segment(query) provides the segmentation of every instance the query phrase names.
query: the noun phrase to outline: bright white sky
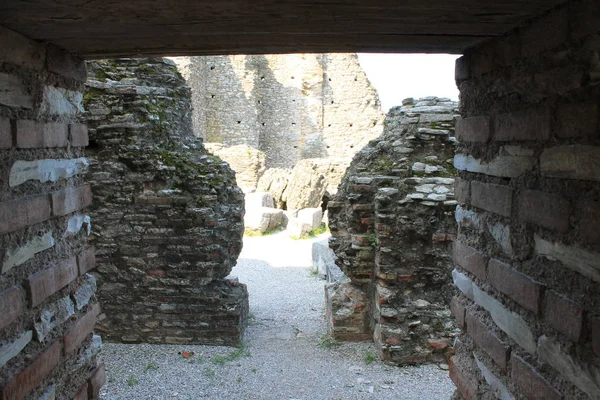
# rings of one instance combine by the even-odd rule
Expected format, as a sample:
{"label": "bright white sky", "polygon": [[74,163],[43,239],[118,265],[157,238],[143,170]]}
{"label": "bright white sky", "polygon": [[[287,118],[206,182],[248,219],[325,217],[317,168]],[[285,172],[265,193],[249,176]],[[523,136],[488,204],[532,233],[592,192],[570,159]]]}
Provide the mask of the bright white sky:
{"label": "bright white sky", "polygon": [[410,97],[417,98],[428,96],[447,97],[458,101],[458,90],[455,85],[454,74],[455,59],[460,55],[436,54],[374,54],[358,53],[359,60],[369,79],[378,92],[384,113],[388,111],[390,107],[401,105],[403,99]]}

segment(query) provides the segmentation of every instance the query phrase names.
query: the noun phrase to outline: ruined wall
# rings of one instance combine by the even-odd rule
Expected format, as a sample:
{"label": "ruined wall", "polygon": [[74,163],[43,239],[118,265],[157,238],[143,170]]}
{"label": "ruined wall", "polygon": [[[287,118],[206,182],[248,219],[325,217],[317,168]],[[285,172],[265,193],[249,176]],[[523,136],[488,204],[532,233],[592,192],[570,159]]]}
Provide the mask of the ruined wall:
{"label": "ruined wall", "polygon": [[85,63],[58,48],[41,45],[5,28],[0,28],[0,147],[2,166],[0,216],[0,360],[0,399],[72,398],[81,399],[96,399],[105,379],[104,367],[97,357],[100,347],[100,337],[91,335],[99,308],[95,295],[95,279],[87,273],[94,268],[94,250],[87,245],[90,223],[85,210],[91,201],[91,191],[83,176],[87,163],[83,151],[88,142],[87,128],[77,120],[82,108],[83,86],[86,76]]}
{"label": "ruined wall", "polygon": [[265,152],[267,168],[277,167],[292,168],[299,159],[324,157],[343,160],[345,169],[352,156],[370,140],[381,134],[383,115],[376,91],[370,84],[355,54],[289,54],[285,55],[225,56],[182,58],[176,59],[193,92],[194,113],[193,118],[196,134],[202,136],[206,142],[218,142],[228,146],[245,144]]}
{"label": "ruined wall", "polygon": [[457,126],[457,138],[461,142],[455,161],[460,177],[456,184],[458,233],[454,254],[456,270],[452,273],[460,294],[452,302],[453,312],[463,330],[449,373],[463,398],[600,399],[600,193],[600,113],[600,18],[597,1],[574,1],[556,9],[507,35],[467,51],[457,62],[456,78],[461,92],[462,119]]}
{"label": "ruined wall", "polygon": [[94,238],[97,250],[99,296],[104,312],[99,316],[98,328],[108,340],[127,342],[168,343],[239,344],[245,327],[248,309],[246,286],[226,278],[235,263],[242,246],[243,222],[243,192],[235,185],[234,174],[226,163],[208,153],[192,133],[190,90],[171,61],[164,59],[120,59],[113,61],[89,62],[90,75],[85,96],[86,117],[90,130],[90,167],[88,178],[96,195],[91,211],[95,223]]}
{"label": "ruined wall", "polygon": [[327,290],[330,325],[334,337],[351,340],[373,338],[383,359],[396,364],[408,364],[446,360],[455,326],[450,316],[449,304],[454,292],[451,283],[451,245],[455,237],[453,211],[457,204],[453,189],[455,172],[453,166],[455,121],[458,116],[458,104],[447,99],[430,97],[418,100],[406,99],[403,106],[392,108],[386,118],[384,135],[370,143],[356,155],[341,184],[338,193],[329,203],[330,246],[335,252],[338,265],[350,279]]}

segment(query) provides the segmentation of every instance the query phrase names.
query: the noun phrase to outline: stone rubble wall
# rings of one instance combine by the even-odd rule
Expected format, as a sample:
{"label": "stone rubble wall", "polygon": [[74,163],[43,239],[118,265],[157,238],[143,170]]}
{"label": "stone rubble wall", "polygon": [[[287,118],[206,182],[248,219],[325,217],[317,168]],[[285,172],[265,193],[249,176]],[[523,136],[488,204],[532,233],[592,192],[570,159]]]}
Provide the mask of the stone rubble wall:
{"label": "stone rubble wall", "polygon": [[93,334],[95,318],[100,309],[96,296],[96,279],[88,273],[95,267],[94,251],[88,243],[91,222],[86,210],[92,200],[92,193],[85,179],[85,171],[88,165],[83,149],[88,143],[88,130],[79,120],[82,104],[86,70],[83,61],[54,46],[42,45],[0,26],[0,148],[3,177],[0,182],[0,399],[71,399],[96,399],[105,380],[104,366],[98,356],[101,345],[100,337]]}
{"label": "stone rubble wall", "polygon": [[246,286],[227,278],[242,248],[244,195],[236,185],[233,171],[220,159],[208,153],[192,132],[190,91],[171,60],[146,58],[88,62],[89,76],[84,102],[90,134],[88,179],[95,194],[91,215],[97,222],[94,226],[94,242],[97,250],[99,299],[103,309],[97,328],[108,341],[129,342],[237,345],[242,338],[247,319],[248,303]]}
{"label": "stone rubble wall", "polygon": [[[244,144],[264,152],[266,168],[293,168],[301,159],[318,159],[333,160],[321,167],[328,182],[328,191],[334,194],[353,155],[383,131],[383,115],[377,94],[359,64],[356,54],[289,54],[283,55],[191,57],[181,57],[175,59],[192,90],[194,130],[209,143],[220,143],[227,147]],[[235,159],[235,153],[223,158],[233,166],[243,164]]]}
{"label": "stone rubble wall", "polygon": [[462,398],[600,399],[600,88],[600,18],[597,1],[578,1],[556,8],[510,33],[469,50],[457,61],[456,78],[461,94],[461,119],[457,126],[457,138],[460,142],[455,160],[460,178],[456,182],[458,235],[454,253],[455,264],[454,281],[460,292],[452,301],[452,310],[462,330],[449,372]]}
{"label": "stone rubble wall", "polygon": [[455,207],[453,158],[455,149],[454,128],[458,113],[458,104],[445,98],[430,97],[417,100],[406,99],[401,107],[392,108],[387,116],[383,135],[370,143],[356,155],[341,184],[338,192],[328,204],[331,234],[330,246],[335,253],[337,263],[349,279],[327,288],[328,311],[333,337],[347,340],[374,339],[383,360],[399,365],[429,362],[444,362],[450,349],[455,326],[450,315],[449,305],[453,294],[451,275],[451,245],[455,238],[456,225],[452,214]]}

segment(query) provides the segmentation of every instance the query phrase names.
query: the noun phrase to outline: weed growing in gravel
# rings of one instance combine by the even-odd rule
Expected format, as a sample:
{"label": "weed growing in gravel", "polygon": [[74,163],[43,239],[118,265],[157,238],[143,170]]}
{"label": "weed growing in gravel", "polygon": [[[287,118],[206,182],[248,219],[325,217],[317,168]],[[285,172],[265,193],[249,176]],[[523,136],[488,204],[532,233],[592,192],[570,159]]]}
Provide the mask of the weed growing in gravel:
{"label": "weed growing in gravel", "polygon": [[256,373],[257,373],[257,369],[255,368],[251,368],[251,372]]}
{"label": "weed growing in gravel", "polygon": [[209,367],[205,367],[203,370],[203,372],[204,376],[205,376],[212,379],[213,378],[216,376],[216,371],[213,369]]}
{"label": "weed growing in gravel", "polygon": [[131,376],[128,378],[127,385],[131,387],[134,386],[135,386],[139,384],[139,381],[136,377],[132,376]]}
{"label": "weed growing in gravel", "polygon": [[322,334],[320,340],[318,347],[325,348],[332,348],[337,347],[341,345],[341,343],[336,340],[328,334]]}
{"label": "weed growing in gravel", "polygon": [[329,227],[324,223],[323,223],[317,228],[312,230],[306,234],[305,234],[300,237],[294,235],[290,235],[289,237],[294,240],[305,239],[309,239],[314,238],[321,234],[325,232],[329,232]]}
{"label": "weed growing in gravel", "polygon": [[365,355],[364,361],[367,365],[371,364],[377,360],[377,355],[370,351],[367,351]]}
{"label": "weed growing in gravel", "polygon": [[159,368],[158,364],[154,361],[151,361],[145,366],[144,371],[145,372],[149,372],[147,371],[152,370],[154,371],[159,369]]}
{"label": "weed growing in gravel", "polygon": [[268,230],[264,232],[257,231],[249,229],[245,229],[244,234],[244,236],[251,237],[257,237],[268,236],[279,232],[283,230],[285,228],[280,227]]}
{"label": "weed growing in gravel", "polygon": [[243,343],[231,353],[228,355],[217,355],[212,357],[212,361],[214,364],[223,365],[228,362],[234,361],[244,357],[250,357],[251,355],[250,351],[246,347],[245,343]]}

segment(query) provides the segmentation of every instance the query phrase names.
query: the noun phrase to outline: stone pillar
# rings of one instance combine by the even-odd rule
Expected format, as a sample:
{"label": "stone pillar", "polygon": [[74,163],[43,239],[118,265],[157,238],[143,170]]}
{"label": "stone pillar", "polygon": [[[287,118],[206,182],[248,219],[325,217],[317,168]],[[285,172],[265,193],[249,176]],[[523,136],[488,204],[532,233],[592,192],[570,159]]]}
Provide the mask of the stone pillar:
{"label": "stone pillar", "polygon": [[108,340],[122,342],[171,343],[237,345],[242,339],[248,315],[248,297],[246,286],[226,277],[235,264],[242,247],[244,196],[235,182],[235,175],[226,163],[208,153],[192,132],[190,91],[171,60],[147,58],[89,62],[90,73],[85,96],[86,116],[90,129],[90,169],[88,177],[96,196],[91,213],[96,222],[94,239],[98,253],[99,298],[104,310],[99,319],[98,328]]}
{"label": "stone pillar", "polygon": [[600,108],[600,21],[597,1],[577,1],[559,7],[504,36],[470,49],[457,61],[456,78],[461,94],[462,118],[457,125],[458,151],[454,162],[461,178],[456,182],[458,235],[454,251],[455,269],[452,276],[460,294],[452,300],[452,311],[463,331],[450,367],[450,375],[463,398],[472,399],[495,393],[498,398],[589,399],[600,398],[600,166]]}
{"label": "stone pillar", "polygon": [[97,358],[100,348],[100,337],[91,335],[100,309],[95,297],[96,283],[90,272],[94,267],[94,250],[87,243],[91,223],[85,210],[92,201],[92,193],[84,177],[88,162],[84,155],[84,148],[88,143],[88,130],[77,118],[81,111],[86,70],[83,61],[54,46],[42,45],[0,26],[0,148],[3,175],[0,199],[0,249],[2,260],[0,270],[0,397],[4,399],[39,398],[83,398],[96,399],[105,379],[104,366]]}

